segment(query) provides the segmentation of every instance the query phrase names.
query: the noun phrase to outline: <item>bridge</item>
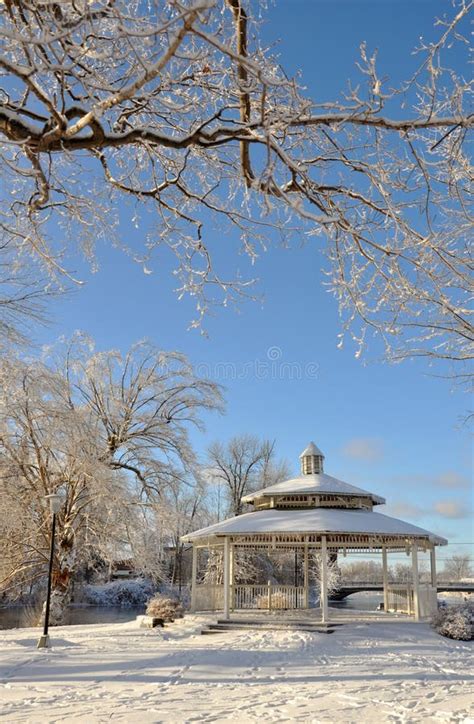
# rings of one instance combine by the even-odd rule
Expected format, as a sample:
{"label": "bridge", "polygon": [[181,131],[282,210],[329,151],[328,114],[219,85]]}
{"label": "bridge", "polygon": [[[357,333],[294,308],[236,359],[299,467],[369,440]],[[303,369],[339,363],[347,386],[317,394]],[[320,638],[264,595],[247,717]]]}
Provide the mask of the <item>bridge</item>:
{"label": "bridge", "polygon": [[[383,592],[383,584],[380,582],[356,582],[343,585],[330,595],[330,599],[334,601],[342,600],[352,594],[362,592]],[[456,582],[437,582],[437,593],[457,592],[462,593],[474,593],[474,583]],[[392,582],[389,582],[389,585],[397,585]],[[404,582],[399,582],[403,584]]]}

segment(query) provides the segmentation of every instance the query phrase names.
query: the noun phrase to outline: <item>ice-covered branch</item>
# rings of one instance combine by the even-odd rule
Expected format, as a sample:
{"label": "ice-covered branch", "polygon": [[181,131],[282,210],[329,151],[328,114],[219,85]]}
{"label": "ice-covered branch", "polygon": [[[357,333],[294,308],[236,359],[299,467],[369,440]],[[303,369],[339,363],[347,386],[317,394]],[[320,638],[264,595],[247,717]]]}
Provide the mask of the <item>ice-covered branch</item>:
{"label": "ice-covered branch", "polygon": [[[198,325],[211,305],[226,305],[249,293],[249,280],[215,264],[213,249],[222,238],[236,239],[252,265],[278,235],[287,245],[297,238],[317,237],[327,253],[329,283],[339,301],[344,323],[361,352],[368,328],[384,339],[389,357],[412,352],[456,359],[468,357],[473,334],[467,311],[472,263],[467,244],[472,227],[469,200],[471,169],[465,143],[474,121],[468,102],[470,82],[440,62],[449,44],[458,48],[460,59],[465,51],[468,16],[472,3],[460,2],[450,17],[443,18],[433,42],[420,42],[418,68],[397,88],[389,86],[375,53],[362,44],[359,68],[363,82],[353,86],[336,102],[309,98],[259,43],[259,27],[246,0],[149,2],[146,9],[125,0],[98,0],[40,6],[31,0],[0,5],[9,56],[0,63],[4,77],[0,115],[0,135],[5,141],[0,161],[11,182],[4,191],[0,233],[20,250],[30,249],[52,278],[67,277],[68,243],[52,245],[47,232],[49,223],[60,220],[62,234],[80,246],[92,261],[96,239],[107,238],[121,244],[116,221],[122,197],[134,199],[133,223],[141,228],[145,245],[128,249],[132,256],[149,271],[155,251],[167,247],[176,258],[177,291],[196,299]],[[154,224],[147,222],[149,209],[156,215]]]}

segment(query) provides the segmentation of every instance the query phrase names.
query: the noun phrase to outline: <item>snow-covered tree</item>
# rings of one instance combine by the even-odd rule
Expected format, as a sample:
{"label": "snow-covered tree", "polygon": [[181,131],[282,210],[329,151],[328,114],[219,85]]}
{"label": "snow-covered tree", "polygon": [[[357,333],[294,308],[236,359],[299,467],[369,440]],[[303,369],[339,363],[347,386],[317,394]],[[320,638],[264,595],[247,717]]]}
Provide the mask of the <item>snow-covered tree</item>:
{"label": "snow-covered tree", "polygon": [[440,572],[440,576],[446,581],[459,581],[473,577],[473,568],[471,556],[468,554],[455,554],[445,560],[443,569]]}
{"label": "snow-covered tree", "polygon": [[206,495],[207,491],[205,479],[200,468],[197,463],[188,475],[175,476],[169,485],[164,488],[156,507],[162,530],[163,537],[171,551],[171,569],[169,573],[170,582],[181,587],[185,580],[184,562],[185,544],[181,541],[181,537],[198,528],[203,527],[211,522],[211,515],[206,505],[207,499]]}
{"label": "snow-covered tree", "polygon": [[[309,575],[310,583],[314,584],[321,595],[322,566],[322,557],[321,553],[314,551],[310,551],[309,558]],[[327,591],[328,595],[329,595],[337,590],[341,581],[341,572],[337,560],[332,560],[328,554],[326,569]]]}
{"label": "snow-covered tree", "polygon": [[374,561],[353,561],[349,563],[343,562],[340,563],[341,576],[344,581],[351,582],[382,582],[383,578],[383,573],[382,564]]}
{"label": "snow-covered tree", "polygon": [[68,402],[68,385],[61,375],[40,364],[4,361],[1,367],[2,380],[0,402],[0,448],[2,452],[1,496],[6,507],[13,505],[16,515],[3,522],[7,529],[0,545],[5,568],[4,584],[15,584],[29,578],[34,579],[44,575],[49,551],[51,525],[49,507],[45,495],[59,491],[63,496],[63,506],[57,517],[56,549],[53,576],[52,619],[56,618],[56,603],[61,609],[69,600],[71,579],[81,560],[87,558],[87,543],[102,533],[101,524],[104,520],[103,506],[113,506],[122,484],[101,458],[95,423],[84,411],[73,410]]}
{"label": "snow-covered tree", "polygon": [[166,543],[163,533],[163,525],[160,514],[160,508],[153,503],[145,502],[138,499],[128,501],[122,512],[122,525],[125,530],[121,542],[122,548],[115,548],[115,554],[112,560],[120,560],[119,550],[128,552],[121,557],[131,559],[135,571],[155,583],[167,580],[166,555]]}
{"label": "snow-covered tree", "polygon": [[196,376],[191,365],[183,355],[175,352],[164,352],[145,342],[136,343],[125,356],[117,351],[91,353],[89,339],[78,336],[66,349],[59,360],[71,388],[71,403],[85,408],[96,421],[105,449],[104,455],[108,465],[133,477],[145,494],[158,493],[163,485],[170,485],[175,477],[182,478],[183,469],[194,467],[194,455],[188,439],[189,426],[202,427],[200,417],[203,411],[221,408],[220,390],[214,383]]}
{"label": "snow-covered tree", "polygon": [[223,584],[224,563],[223,554],[223,549],[211,547],[205,554],[206,556],[202,573],[202,582],[206,584],[215,585],[219,585]]}
{"label": "snow-covered tree", "polygon": [[119,224],[129,200],[129,218],[140,228],[144,246],[129,243],[131,255],[149,273],[154,250],[166,248],[175,256],[179,294],[190,294],[197,300],[198,320],[211,304],[227,303],[249,292],[249,279],[236,277],[233,269],[220,269],[213,250],[238,235],[242,249],[252,262],[276,239],[319,239],[328,256],[328,283],[339,301],[345,329],[350,328],[360,352],[368,329],[384,338],[389,356],[420,355],[464,361],[471,356],[473,333],[467,310],[471,265],[467,244],[472,226],[469,208],[470,164],[464,144],[474,121],[468,102],[469,81],[457,70],[467,57],[470,1],[458,0],[447,16],[437,19],[432,41],[421,40],[414,56],[411,77],[395,86],[374,52],[362,43],[358,77],[339,99],[309,98],[298,81],[288,76],[260,39],[261,6],[248,0],[148,0],[66,0],[57,3],[17,0],[0,3],[1,36],[9,52],[0,58],[3,80],[0,132],[4,140],[0,164],[3,179],[0,245],[9,244],[16,254],[15,275],[34,257],[64,284],[74,277],[69,270],[79,245],[92,263],[97,240],[119,239]]}
{"label": "snow-covered tree", "polygon": [[18,260],[19,250],[13,239],[2,239],[0,230],[0,354],[9,354],[12,345],[26,345],[33,326],[46,323],[48,318],[47,311],[47,301],[59,292],[59,288],[45,274],[40,264],[36,263],[28,256],[28,262]]}
{"label": "snow-covered tree", "polygon": [[[234,550],[233,568],[234,580],[235,585],[251,584],[268,581],[272,567],[267,555],[251,550],[247,550],[237,546]],[[222,548],[210,548],[206,555],[202,572],[202,582],[210,584],[223,584],[224,572],[224,561]]]}
{"label": "snow-covered tree", "polygon": [[[413,568],[411,563],[401,563],[399,562],[389,567],[388,572],[390,580],[397,583],[412,582],[413,578]],[[429,579],[429,573],[427,565],[425,561],[418,561],[418,571],[420,580]]]}
{"label": "snow-covered tree", "polygon": [[200,424],[200,415],[204,410],[219,407],[219,390],[210,383],[196,377],[187,361],[181,355],[162,353],[145,344],[138,345],[123,357],[117,352],[95,353],[88,343],[75,341],[53,362],[39,363],[5,359],[1,362],[0,406],[1,526],[5,533],[0,542],[3,571],[2,587],[13,585],[19,580],[44,576],[50,541],[50,520],[46,494],[60,491],[65,501],[57,518],[57,542],[53,574],[52,619],[58,621],[70,598],[72,581],[79,565],[91,550],[103,549],[113,541],[128,541],[125,533],[136,517],[129,504],[143,496],[154,497],[181,471],[185,471],[192,456],[187,432],[190,424]]}
{"label": "snow-covered tree", "polygon": [[228,500],[229,510],[232,515],[240,515],[243,509],[242,497],[251,492],[283,480],[289,476],[289,468],[285,461],[276,461],[275,448],[275,441],[263,440],[253,435],[245,434],[231,438],[227,443],[215,442],[208,449],[207,471],[208,477],[224,487]]}

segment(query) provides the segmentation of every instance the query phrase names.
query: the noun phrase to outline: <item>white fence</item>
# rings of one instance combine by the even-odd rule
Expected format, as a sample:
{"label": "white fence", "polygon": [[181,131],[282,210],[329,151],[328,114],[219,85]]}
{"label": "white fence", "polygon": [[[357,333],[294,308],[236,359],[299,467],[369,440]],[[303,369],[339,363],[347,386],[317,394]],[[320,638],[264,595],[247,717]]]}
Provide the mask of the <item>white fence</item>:
{"label": "white fence", "polygon": [[[234,585],[230,587],[230,595],[231,609],[235,610],[248,609],[273,610],[283,610],[305,608],[305,598],[304,587],[265,584],[263,585]],[[210,611],[223,610],[224,604],[224,592],[223,585],[200,584],[196,586],[193,595],[193,608],[197,611]]]}
{"label": "white fence", "polygon": [[203,584],[195,586],[192,597],[192,602],[193,610],[198,611],[210,611],[223,610],[224,604],[224,588],[222,584],[210,585],[212,584]]}
{"label": "white fence", "polygon": [[266,584],[268,585],[239,585],[233,586],[232,604],[234,609],[250,609],[283,610],[303,608],[305,605],[304,587]]}
{"label": "white fence", "polygon": [[[413,615],[415,611],[414,590],[412,584],[403,583],[405,584],[389,584],[387,591],[388,595],[388,611]],[[420,584],[418,589],[419,611],[421,618],[428,618],[433,615],[437,608],[437,590],[429,584]]]}
{"label": "white fence", "polygon": [[419,589],[419,600],[420,618],[431,618],[437,610],[437,589],[429,584],[420,584]]}
{"label": "white fence", "polygon": [[[288,610],[305,608],[307,604],[304,587],[299,587],[282,585],[262,584],[264,585],[234,585],[230,587],[230,609],[235,610],[251,609],[270,610]],[[193,609],[197,611],[213,611],[224,610],[224,588],[222,584],[201,584],[196,586],[193,595]],[[413,615],[415,611],[414,594],[413,585],[409,583],[393,584],[388,585],[388,611]],[[429,584],[420,584],[418,591],[420,618],[430,618],[437,609],[437,590]]]}

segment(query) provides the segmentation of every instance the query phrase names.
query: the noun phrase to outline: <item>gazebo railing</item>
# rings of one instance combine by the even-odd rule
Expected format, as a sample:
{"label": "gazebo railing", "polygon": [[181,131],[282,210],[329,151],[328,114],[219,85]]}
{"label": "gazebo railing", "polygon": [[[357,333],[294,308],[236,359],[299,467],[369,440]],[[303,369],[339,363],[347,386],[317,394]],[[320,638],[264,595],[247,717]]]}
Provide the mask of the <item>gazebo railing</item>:
{"label": "gazebo railing", "polygon": [[[238,584],[230,586],[230,609],[235,610],[283,610],[302,609],[306,607],[306,601],[305,590],[303,586],[298,586],[271,584]],[[224,609],[224,588],[222,584],[197,584],[193,592],[193,609],[197,611],[218,611]],[[412,583],[390,583],[387,588],[388,611],[398,613],[413,615],[415,610],[414,589]],[[437,593],[436,588],[429,584],[421,583],[418,588],[418,597],[420,618],[430,618],[437,609]]]}
{"label": "gazebo railing", "polygon": [[252,609],[257,608],[257,600],[263,601],[263,597],[267,597],[268,602],[268,586],[264,584],[260,585],[236,585],[232,586],[232,590],[231,607],[234,609]]}
{"label": "gazebo railing", "polygon": [[[281,610],[305,608],[305,592],[304,587],[300,586],[269,584],[256,584],[246,585],[231,585],[230,590],[230,608],[234,610],[256,609],[263,610]],[[222,610],[224,605],[224,589],[222,584],[197,584],[193,593],[193,608],[197,611],[213,611]]]}
{"label": "gazebo railing", "polygon": [[234,585],[232,588],[232,607],[239,610],[244,609],[279,610],[295,609],[304,607],[305,603],[304,587],[298,586],[271,584],[262,585]]}
{"label": "gazebo railing", "polygon": [[[411,615],[415,612],[414,589],[413,584],[409,583],[404,583],[396,584],[390,583],[387,588],[388,606],[388,611]],[[436,588],[429,584],[419,584],[418,591],[419,608],[420,618],[427,618],[433,615],[437,608],[437,592]]]}
{"label": "gazebo railing", "polygon": [[200,584],[195,586],[193,593],[193,609],[197,611],[213,611],[222,610],[224,605],[224,588],[222,584]]}
{"label": "gazebo railing", "polygon": [[411,584],[405,583],[400,583],[398,584],[389,584],[387,588],[388,611],[398,613],[404,613],[410,615],[413,610],[413,590]]}
{"label": "gazebo railing", "polygon": [[437,610],[437,588],[427,583],[427,584],[419,584],[419,602],[420,618],[431,618]]}

